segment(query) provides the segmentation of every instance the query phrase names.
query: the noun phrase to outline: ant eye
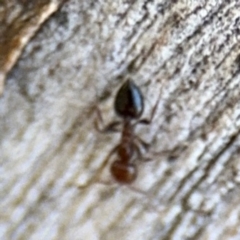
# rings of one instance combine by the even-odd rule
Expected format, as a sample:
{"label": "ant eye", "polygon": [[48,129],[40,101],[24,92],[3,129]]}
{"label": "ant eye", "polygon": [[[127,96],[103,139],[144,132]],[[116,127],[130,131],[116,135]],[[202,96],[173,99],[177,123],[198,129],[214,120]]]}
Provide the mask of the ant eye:
{"label": "ant eye", "polygon": [[123,163],[120,161],[114,161],[112,165],[110,170],[112,175],[116,181],[117,181],[123,184],[129,184],[133,182],[136,179],[137,175],[137,169],[135,165],[133,164],[127,164]]}
{"label": "ant eye", "polygon": [[115,100],[114,107],[116,112],[120,117],[125,118],[136,119],[140,117],[143,111],[144,107],[143,98],[142,94],[140,90],[132,81],[128,80],[127,80],[118,91]]}

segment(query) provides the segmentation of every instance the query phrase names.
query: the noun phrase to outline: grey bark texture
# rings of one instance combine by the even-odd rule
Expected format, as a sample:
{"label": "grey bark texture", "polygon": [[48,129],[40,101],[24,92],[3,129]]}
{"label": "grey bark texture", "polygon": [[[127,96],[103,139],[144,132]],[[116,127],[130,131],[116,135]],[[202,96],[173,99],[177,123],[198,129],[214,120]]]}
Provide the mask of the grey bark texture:
{"label": "grey bark texture", "polygon": [[[28,43],[17,64],[8,76],[0,101],[0,239],[69,240],[101,239],[176,240],[202,239],[217,240],[240,239],[240,189],[240,102],[240,5],[239,1],[140,1],[78,1],[70,0],[43,26],[36,36]],[[160,93],[160,100],[152,124],[136,127],[136,134],[152,145],[149,152],[144,154],[153,157],[151,162],[138,161],[138,177],[132,186],[122,186],[114,182],[109,172],[109,164],[117,157],[114,153],[106,166],[104,162],[111,149],[119,143],[120,133],[101,134],[93,127],[96,116],[95,106],[99,106],[106,124],[117,118],[112,105],[117,90],[127,78],[131,78],[141,89],[145,97],[144,117],[148,117]],[[101,181],[111,183],[101,185]]]}

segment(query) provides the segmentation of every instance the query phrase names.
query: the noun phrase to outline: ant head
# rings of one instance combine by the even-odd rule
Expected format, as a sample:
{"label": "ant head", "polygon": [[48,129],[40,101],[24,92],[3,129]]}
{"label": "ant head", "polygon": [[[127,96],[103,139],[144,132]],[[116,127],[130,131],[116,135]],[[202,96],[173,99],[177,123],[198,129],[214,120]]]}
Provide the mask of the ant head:
{"label": "ant head", "polygon": [[118,91],[115,99],[114,106],[115,110],[117,114],[118,115],[123,118],[138,119],[142,114],[144,107],[143,96],[141,91],[139,87],[135,85],[135,83],[130,80],[127,80],[121,87]]}
{"label": "ant head", "polygon": [[110,170],[112,175],[116,181],[122,184],[130,184],[136,179],[137,175],[137,169],[136,165],[128,163],[127,163],[120,161],[116,160],[118,161],[113,162]]}

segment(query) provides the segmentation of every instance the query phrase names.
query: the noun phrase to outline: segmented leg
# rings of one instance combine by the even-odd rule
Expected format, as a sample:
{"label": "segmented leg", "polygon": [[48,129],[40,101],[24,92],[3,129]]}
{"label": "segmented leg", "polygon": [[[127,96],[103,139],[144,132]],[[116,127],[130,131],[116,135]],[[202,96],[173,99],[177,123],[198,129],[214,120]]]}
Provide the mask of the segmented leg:
{"label": "segmented leg", "polygon": [[[96,105],[96,109],[97,117],[94,122],[94,125],[96,129],[100,132],[104,133],[111,132],[118,132],[120,131],[119,127],[121,124],[121,122],[120,121],[116,121],[112,122],[105,126],[103,125],[105,125],[103,120],[101,111]],[[101,125],[105,127],[101,128],[99,125],[99,121]]]}
{"label": "segmented leg", "polygon": [[160,100],[161,94],[159,94],[158,98],[155,104],[152,109],[151,114],[149,119],[141,119],[135,123],[135,125],[138,124],[142,124],[149,125],[152,121],[153,117],[155,116],[156,110]]}
{"label": "segmented leg", "polygon": [[95,175],[90,181],[83,185],[77,187],[81,189],[84,188],[85,188],[89,186],[94,183],[99,183],[103,182],[99,179],[99,175],[101,175],[101,173],[105,168],[109,161],[112,155],[116,152],[119,147],[119,145],[118,145],[114,147],[107,156],[104,160],[102,164],[98,170],[98,171]]}

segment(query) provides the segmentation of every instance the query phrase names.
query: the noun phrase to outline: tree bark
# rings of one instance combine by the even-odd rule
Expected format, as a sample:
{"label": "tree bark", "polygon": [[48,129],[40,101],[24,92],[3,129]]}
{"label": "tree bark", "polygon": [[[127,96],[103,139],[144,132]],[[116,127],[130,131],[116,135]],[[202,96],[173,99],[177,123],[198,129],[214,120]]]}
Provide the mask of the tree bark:
{"label": "tree bark", "polygon": [[3,93],[4,83],[6,76],[18,59],[23,49],[45,20],[60,7],[64,0],[48,0],[34,1],[32,2],[24,0],[2,0],[0,3],[0,24],[1,22],[0,31],[0,95]]}
{"label": "tree bark", "polygon": [[[240,3],[236,1],[138,1],[68,1],[42,28],[26,47],[19,60],[8,76],[3,94],[0,99],[0,187],[0,239],[118,239],[159,239],[164,240],[211,239],[240,239],[239,222],[240,142],[240,104],[239,68],[240,62]],[[95,108],[100,108],[105,124],[117,119],[113,107],[114,97],[121,84],[129,77],[142,89],[145,101],[144,118],[149,116],[160,93],[160,100],[152,123],[148,126],[137,126],[135,134],[150,143],[151,149],[143,156],[152,156],[152,161],[146,162],[136,159],[139,174],[136,181],[130,186],[123,186],[113,181],[108,165],[118,157],[114,153],[105,165],[105,158],[120,141],[120,133],[101,134],[93,127],[97,116]]]}

